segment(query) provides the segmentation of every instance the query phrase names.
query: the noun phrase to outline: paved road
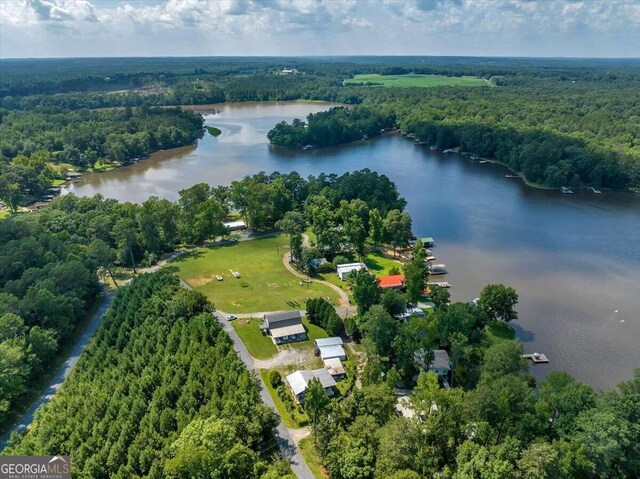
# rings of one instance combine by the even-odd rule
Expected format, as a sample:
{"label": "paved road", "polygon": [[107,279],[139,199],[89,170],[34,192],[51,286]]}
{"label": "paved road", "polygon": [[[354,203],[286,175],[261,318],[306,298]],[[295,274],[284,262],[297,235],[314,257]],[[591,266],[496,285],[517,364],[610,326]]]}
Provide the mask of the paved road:
{"label": "paved road", "polygon": [[[298,478],[303,479],[316,479],[305,461],[302,457],[292,437],[281,419],[277,427],[276,436],[281,452],[290,459],[292,469]],[[233,340],[234,345],[234,349],[250,371],[254,371],[260,383],[260,394],[263,402],[273,409],[276,414],[278,414],[274,403],[266,387],[254,365],[253,360],[237,333],[221,313],[217,312],[214,315],[223,328]]]}
{"label": "paved road", "polygon": [[99,309],[94,315],[81,337],[73,348],[69,357],[61,366],[46,388],[17,422],[12,429],[0,438],[0,452],[4,449],[10,436],[13,431],[21,432],[28,428],[32,421],[37,410],[44,404],[50,401],[51,399],[61,386],[64,380],[70,373],[76,364],[80,356],[90,341],[97,329],[104,315],[110,306],[115,293],[109,293],[103,296]]}

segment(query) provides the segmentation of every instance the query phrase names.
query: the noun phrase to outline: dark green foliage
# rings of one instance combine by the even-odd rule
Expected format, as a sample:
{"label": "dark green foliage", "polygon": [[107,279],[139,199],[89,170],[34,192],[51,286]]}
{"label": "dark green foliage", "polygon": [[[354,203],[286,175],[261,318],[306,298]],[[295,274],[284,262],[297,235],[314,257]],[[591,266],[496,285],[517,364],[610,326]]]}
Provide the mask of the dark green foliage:
{"label": "dark green foliage", "polygon": [[353,286],[353,297],[358,307],[358,315],[362,316],[375,304],[380,300],[380,294],[382,294],[382,289],[375,276],[372,276],[367,270],[361,270],[359,271],[355,271],[349,274],[349,280]]}
{"label": "dark green foliage", "polygon": [[345,331],[343,322],[336,312],[335,309],[331,303],[322,298],[312,298],[307,300],[306,306],[307,316],[310,323],[315,324],[323,328],[329,336],[341,336]]}
{"label": "dark green foliage", "polygon": [[327,111],[308,115],[306,122],[295,119],[290,125],[284,121],[279,123],[268,133],[267,137],[272,144],[292,148],[301,148],[307,145],[322,147],[359,140],[378,135],[385,130],[393,129],[395,125],[395,115],[382,112],[380,110],[363,107],[352,109],[344,107],[334,107]]}
{"label": "dark green foliage", "polygon": [[233,350],[231,341],[208,310],[209,306],[200,293],[183,289],[176,278],[164,272],[138,277],[129,287],[121,288],[92,343],[56,397],[39,412],[36,426],[8,452],[26,454],[70,454],[73,458],[73,469],[78,476],[99,478],[114,477],[126,471],[128,475],[154,477],[206,477],[211,467],[221,468],[220,478],[253,477],[250,473],[258,462],[258,453],[271,438],[276,421],[274,414],[261,403],[256,380],[246,369]]}

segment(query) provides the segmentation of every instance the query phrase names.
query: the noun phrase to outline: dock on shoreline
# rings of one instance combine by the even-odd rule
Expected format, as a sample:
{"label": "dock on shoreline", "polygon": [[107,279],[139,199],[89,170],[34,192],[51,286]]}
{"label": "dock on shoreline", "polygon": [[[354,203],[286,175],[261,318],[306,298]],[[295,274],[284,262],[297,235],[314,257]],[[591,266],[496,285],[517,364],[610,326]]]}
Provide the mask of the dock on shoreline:
{"label": "dock on shoreline", "polygon": [[535,364],[542,363],[548,363],[549,359],[544,354],[540,353],[534,353],[532,354],[523,354],[523,358],[527,359],[531,359]]}

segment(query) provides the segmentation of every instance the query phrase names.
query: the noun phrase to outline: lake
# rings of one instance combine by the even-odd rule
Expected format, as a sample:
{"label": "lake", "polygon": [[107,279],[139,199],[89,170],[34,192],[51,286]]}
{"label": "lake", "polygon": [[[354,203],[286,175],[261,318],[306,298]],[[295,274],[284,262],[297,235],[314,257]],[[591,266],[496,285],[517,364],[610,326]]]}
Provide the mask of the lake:
{"label": "lake", "polygon": [[103,174],[88,174],[67,189],[79,195],[99,194],[125,201],[141,202],[151,195],[177,200],[179,190],[200,182],[224,184],[259,171],[297,171],[302,175],[343,172],[366,168],[388,175],[397,185],[414,220],[414,232],[419,236],[434,236],[437,261],[446,263],[453,301],[471,301],[486,283],[500,282],[515,287],[520,295],[519,320],[513,323],[527,353],[540,352],[549,356],[550,364],[530,367],[535,377],[543,377],[549,370],[564,370],[597,388],[609,389],[632,375],[633,367],[640,367],[640,195],[623,192],[603,192],[600,196],[586,190],[570,195],[527,187],[518,179],[505,179],[506,168],[489,163],[481,164],[453,155],[442,155],[395,134],[342,146],[308,151],[287,151],[269,146],[265,134],[279,121],[292,119],[329,108],[325,103],[252,103],[197,107],[205,115],[206,123],[223,130],[219,138],[206,134],[196,145],[153,154],[150,159]]}

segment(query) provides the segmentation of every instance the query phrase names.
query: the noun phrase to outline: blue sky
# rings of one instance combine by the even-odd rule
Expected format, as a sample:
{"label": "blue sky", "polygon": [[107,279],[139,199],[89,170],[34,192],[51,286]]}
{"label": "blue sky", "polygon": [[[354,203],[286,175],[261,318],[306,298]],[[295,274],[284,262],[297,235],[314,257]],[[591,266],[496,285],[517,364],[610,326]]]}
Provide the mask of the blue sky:
{"label": "blue sky", "polygon": [[266,55],[409,55],[636,57],[640,57],[640,0],[249,0],[0,0],[0,57],[135,56]]}

